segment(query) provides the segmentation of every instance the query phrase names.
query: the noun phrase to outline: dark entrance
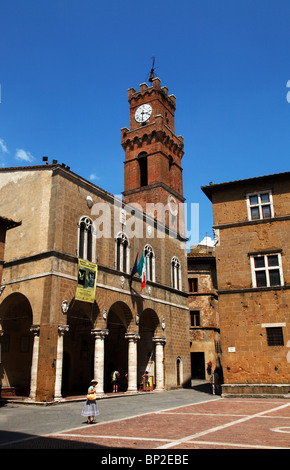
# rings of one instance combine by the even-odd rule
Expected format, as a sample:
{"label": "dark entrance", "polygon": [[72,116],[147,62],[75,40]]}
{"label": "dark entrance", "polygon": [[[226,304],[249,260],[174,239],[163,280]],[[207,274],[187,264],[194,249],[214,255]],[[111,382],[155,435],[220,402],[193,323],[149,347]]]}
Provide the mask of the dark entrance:
{"label": "dark entrance", "polygon": [[205,379],[205,365],[204,352],[192,352],[191,355],[191,375],[192,379]]}
{"label": "dark entrance", "polygon": [[88,386],[94,375],[93,363],[95,342],[94,337],[91,332],[95,323],[95,320],[99,311],[97,305],[79,301],[72,301],[74,302],[68,313],[67,322],[69,326],[69,330],[65,333],[64,338],[63,368],[62,379],[62,396],[85,394],[87,390]]}
{"label": "dark entrance", "polygon": [[104,390],[106,394],[112,392],[111,374],[114,370],[118,370],[120,374],[118,391],[127,391],[127,386],[128,360],[128,341],[125,337],[126,331],[126,327],[122,305],[117,303],[110,310],[108,315],[107,326],[109,333],[105,339],[105,358],[104,381]]}
{"label": "dark entrance", "polygon": [[33,318],[31,305],[28,299],[23,295],[19,293],[13,293],[7,297],[0,305],[0,329],[5,333],[0,338],[0,382],[2,382],[2,396],[6,393],[13,394],[20,396],[28,396],[30,391],[31,371],[33,344],[33,334],[30,330]]}

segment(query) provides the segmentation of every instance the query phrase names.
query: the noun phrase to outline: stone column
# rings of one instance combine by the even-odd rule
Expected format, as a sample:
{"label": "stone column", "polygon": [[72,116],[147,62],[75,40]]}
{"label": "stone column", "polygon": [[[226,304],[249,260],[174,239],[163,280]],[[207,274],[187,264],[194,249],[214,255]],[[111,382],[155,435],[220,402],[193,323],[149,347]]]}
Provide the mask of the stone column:
{"label": "stone column", "polygon": [[156,371],[156,376],[155,380],[156,382],[156,386],[155,390],[158,391],[163,391],[164,389],[164,367],[163,362],[164,356],[163,351],[163,347],[166,342],[166,338],[164,337],[153,337],[152,340],[155,344],[155,349]]}
{"label": "stone column", "polygon": [[96,393],[100,394],[104,394],[104,340],[109,331],[108,329],[104,329],[96,330],[91,330],[91,334],[95,336],[95,340],[94,363],[94,377],[98,382],[96,389]]}
{"label": "stone column", "polygon": [[34,336],[33,339],[33,348],[32,359],[31,372],[30,393],[29,397],[31,400],[35,400],[36,396],[37,380],[38,360],[39,354],[39,334],[40,326],[38,325],[32,325],[30,329]]}
{"label": "stone column", "polygon": [[129,341],[128,346],[128,387],[127,391],[130,392],[135,392],[138,390],[137,387],[137,342],[140,338],[141,337],[137,334],[133,333],[127,333],[126,332],[125,337]]}
{"label": "stone column", "polygon": [[64,333],[68,331],[70,326],[66,325],[58,325],[58,335],[57,348],[56,367],[55,388],[54,400],[58,400],[62,399],[61,391],[62,381],[63,356],[63,339]]}

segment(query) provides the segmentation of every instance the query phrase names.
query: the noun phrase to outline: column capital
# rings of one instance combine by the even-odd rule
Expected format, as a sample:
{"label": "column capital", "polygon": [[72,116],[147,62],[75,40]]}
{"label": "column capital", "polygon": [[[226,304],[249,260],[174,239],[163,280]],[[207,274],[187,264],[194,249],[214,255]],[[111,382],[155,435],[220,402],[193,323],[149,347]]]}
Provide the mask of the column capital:
{"label": "column capital", "polygon": [[59,324],[58,327],[58,334],[59,336],[63,336],[65,332],[67,332],[69,329],[69,325]]}
{"label": "column capital", "polygon": [[129,342],[136,342],[140,339],[140,335],[137,333],[125,333],[125,339],[128,339]]}
{"label": "column capital", "polygon": [[95,336],[95,339],[103,339],[109,334],[109,330],[107,329],[92,329],[91,332],[91,334]]}
{"label": "column capital", "polygon": [[153,342],[159,344],[163,344],[163,346],[166,342],[166,337],[153,337],[152,340]]}
{"label": "column capital", "polygon": [[40,329],[40,325],[38,324],[34,324],[36,325],[32,325],[30,328],[30,331],[36,336],[40,335],[39,334]]}

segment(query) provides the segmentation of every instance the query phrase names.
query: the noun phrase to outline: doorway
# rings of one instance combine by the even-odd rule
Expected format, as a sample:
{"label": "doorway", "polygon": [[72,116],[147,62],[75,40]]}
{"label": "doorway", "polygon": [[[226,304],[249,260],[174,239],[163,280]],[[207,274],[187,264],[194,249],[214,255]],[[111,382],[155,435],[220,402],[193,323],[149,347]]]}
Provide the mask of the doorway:
{"label": "doorway", "polygon": [[205,379],[205,363],[204,352],[192,352],[191,355],[191,378],[194,379]]}
{"label": "doorway", "polygon": [[107,326],[109,333],[105,338],[104,383],[104,390],[106,394],[112,392],[111,374],[114,370],[118,370],[120,372],[119,387],[119,391],[126,391],[127,389],[128,358],[128,341],[125,337],[127,329],[123,311],[123,307],[121,303],[116,303],[113,308],[111,308],[108,315]]}

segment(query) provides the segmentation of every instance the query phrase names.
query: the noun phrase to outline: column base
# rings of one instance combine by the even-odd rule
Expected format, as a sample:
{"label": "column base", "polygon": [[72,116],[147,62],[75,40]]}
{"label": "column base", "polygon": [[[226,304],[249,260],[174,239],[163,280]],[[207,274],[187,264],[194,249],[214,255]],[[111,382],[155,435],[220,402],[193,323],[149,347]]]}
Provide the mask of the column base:
{"label": "column base", "polygon": [[99,398],[103,398],[107,395],[103,392],[96,392],[96,396],[97,400]]}
{"label": "column base", "polygon": [[137,393],[138,391],[137,387],[133,388],[129,388],[127,389],[127,393]]}
{"label": "column base", "polygon": [[54,401],[58,402],[65,401],[67,401],[61,396],[55,396],[54,399]]}

